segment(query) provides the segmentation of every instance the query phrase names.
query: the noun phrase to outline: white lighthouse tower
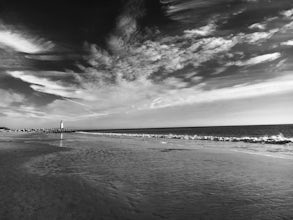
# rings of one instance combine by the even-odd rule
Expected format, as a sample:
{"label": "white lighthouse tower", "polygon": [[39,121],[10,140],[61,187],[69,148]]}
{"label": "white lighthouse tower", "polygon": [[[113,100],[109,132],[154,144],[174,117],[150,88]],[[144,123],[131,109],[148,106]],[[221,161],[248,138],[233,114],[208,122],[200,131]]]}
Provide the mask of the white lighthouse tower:
{"label": "white lighthouse tower", "polygon": [[64,124],[62,120],[60,122],[60,130],[62,131],[64,128]]}

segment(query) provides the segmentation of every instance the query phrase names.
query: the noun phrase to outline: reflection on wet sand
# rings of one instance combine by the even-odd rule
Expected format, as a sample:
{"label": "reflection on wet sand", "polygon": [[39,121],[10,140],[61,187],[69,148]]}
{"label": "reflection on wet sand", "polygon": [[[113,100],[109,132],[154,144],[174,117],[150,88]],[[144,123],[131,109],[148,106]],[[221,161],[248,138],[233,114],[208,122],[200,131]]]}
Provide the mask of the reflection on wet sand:
{"label": "reflection on wet sand", "polygon": [[63,147],[63,133],[60,133],[60,138],[59,147]]}

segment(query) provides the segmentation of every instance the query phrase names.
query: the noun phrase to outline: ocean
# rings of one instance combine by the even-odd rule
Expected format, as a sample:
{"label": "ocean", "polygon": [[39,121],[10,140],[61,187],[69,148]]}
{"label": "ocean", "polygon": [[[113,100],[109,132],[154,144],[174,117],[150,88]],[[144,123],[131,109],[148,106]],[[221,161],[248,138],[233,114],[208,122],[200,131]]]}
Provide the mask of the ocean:
{"label": "ocean", "polygon": [[77,132],[105,135],[116,135],[146,137],[146,136],[158,138],[178,139],[201,140],[224,141],[230,141],[237,142],[241,141],[253,143],[283,144],[292,143],[293,141],[293,125],[291,124],[289,125],[261,125],[239,126],[226,126],[204,127],[182,127],[160,128],[150,128],[128,129],[120,129],[80,130]]}
{"label": "ocean", "polygon": [[293,137],[293,124],[281,125],[258,125],[236,126],[222,126],[200,127],[181,127],[159,128],[149,128],[127,129],[85,129],[80,131],[89,132],[116,133],[124,133],[135,134],[133,133],[142,134],[164,134],[187,135],[192,135],[211,136],[234,137],[241,137],[246,136],[253,137],[270,136],[277,135],[281,134],[286,137],[291,138]]}

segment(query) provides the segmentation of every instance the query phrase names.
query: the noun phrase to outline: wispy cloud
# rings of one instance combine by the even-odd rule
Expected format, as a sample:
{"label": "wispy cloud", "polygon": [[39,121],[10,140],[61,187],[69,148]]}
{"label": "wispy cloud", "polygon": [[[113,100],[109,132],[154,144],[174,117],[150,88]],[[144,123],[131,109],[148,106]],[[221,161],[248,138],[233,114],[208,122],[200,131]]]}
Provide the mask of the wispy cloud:
{"label": "wispy cloud", "polygon": [[216,29],[216,25],[213,23],[211,23],[207,25],[199,28],[197,29],[185,30],[184,32],[186,37],[188,38],[200,36],[207,36],[213,34]]}
{"label": "wispy cloud", "polygon": [[285,16],[283,17],[291,18],[293,14],[293,9],[289,9],[291,10],[286,10],[281,12],[281,15]]}
{"label": "wispy cloud", "polygon": [[[53,81],[47,78],[40,76],[36,76],[31,73],[32,72],[26,71],[8,71],[7,73],[13,77],[21,80],[30,84],[30,87],[35,90],[41,92],[69,98],[79,98],[84,97],[82,90],[80,90],[76,87],[74,87],[70,85],[62,85],[62,81]],[[86,97],[90,99],[90,95]]]}
{"label": "wispy cloud", "polygon": [[249,29],[264,30],[266,29],[266,25],[261,23],[255,23],[251,25],[250,24]]}
{"label": "wispy cloud", "polygon": [[109,114],[107,112],[103,111],[104,112],[100,111],[95,112],[91,110],[92,107],[85,104],[81,101],[76,101],[68,99],[63,99],[65,100],[56,100],[48,105],[43,109],[46,113],[46,115],[50,116],[52,118],[60,120],[63,119],[67,121],[76,121],[89,118],[95,119],[101,117],[106,116]]}
{"label": "wispy cloud", "polygon": [[280,43],[282,44],[280,45],[289,46],[293,46],[293,40],[289,40],[285,42]]}
{"label": "wispy cloud", "polygon": [[47,115],[43,112],[38,111],[33,107],[25,106],[26,101],[26,97],[21,94],[17,93],[7,90],[0,89],[0,98],[1,96],[0,106],[1,116],[8,117],[17,117],[22,118],[29,117],[27,118],[35,117],[39,118],[44,116]]}
{"label": "wispy cloud", "polygon": [[181,105],[191,104],[212,102],[226,100],[241,99],[257,97],[269,95],[279,94],[291,92],[293,91],[293,76],[286,76],[284,77],[280,77],[256,83],[250,84],[241,84],[230,87],[228,87],[210,90],[205,90],[201,87],[193,88],[188,88],[180,90],[173,91],[169,91],[158,98],[154,99],[152,103],[150,104],[150,108],[162,108]]}
{"label": "wispy cloud", "polygon": [[54,46],[53,42],[43,40],[43,39],[30,36],[15,30],[7,30],[6,28],[2,29],[1,31],[0,29],[0,47],[6,49],[4,48],[9,48],[18,52],[33,54],[47,51],[53,48]]}
{"label": "wispy cloud", "polygon": [[279,59],[281,57],[281,53],[277,52],[276,53],[266,54],[254,57],[249,59],[245,61],[237,61],[233,63],[232,64],[232,65],[241,66],[248,66],[255,65],[259,64],[273,61]]}
{"label": "wispy cloud", "polygon": [[25,99],[23,95],[16,93],[11,92],[11,91],[0,89],[0,96],[1,98],[0,103],[0,107],[9,107],[11,104],[16,103],[20,103],[24,101]]}

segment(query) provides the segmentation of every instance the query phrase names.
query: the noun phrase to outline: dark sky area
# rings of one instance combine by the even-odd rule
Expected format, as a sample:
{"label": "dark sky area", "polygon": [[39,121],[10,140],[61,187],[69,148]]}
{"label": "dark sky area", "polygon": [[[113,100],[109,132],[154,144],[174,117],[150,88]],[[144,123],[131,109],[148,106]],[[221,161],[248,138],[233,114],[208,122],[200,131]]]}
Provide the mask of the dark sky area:
{"label": "dark sky area", "polygon": [[3,21],[12,24],[23,25],[31,29],[35,32],[41,34],[45,34],[52,39],[76,46],[82,45],[85,41],[93,43],[100,43],[102,47],[106,36],[112,32],[116,25],[117,18],[123,10],[127,10],[133,14],[144,14],[139,21],[142,27],[155,25],[166,20],[164,13],[163,5],[159,1],[155,0],[143,1],[139,0],[133,1],[120,0],[78,1],[61,0],[44,1],[30,0],[28,1],[2,1],[1,6],[1,17]]}

